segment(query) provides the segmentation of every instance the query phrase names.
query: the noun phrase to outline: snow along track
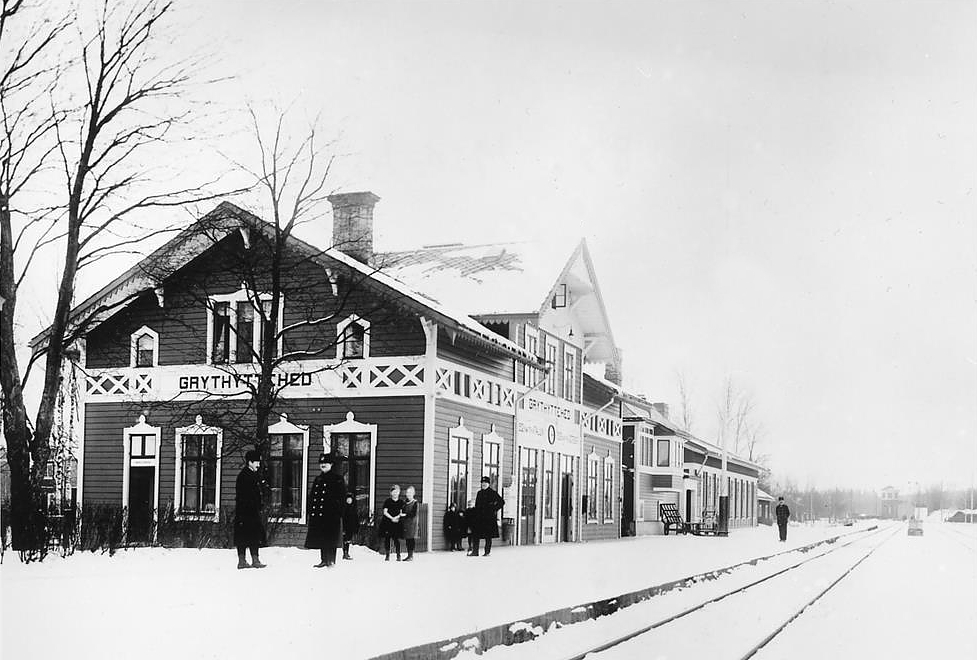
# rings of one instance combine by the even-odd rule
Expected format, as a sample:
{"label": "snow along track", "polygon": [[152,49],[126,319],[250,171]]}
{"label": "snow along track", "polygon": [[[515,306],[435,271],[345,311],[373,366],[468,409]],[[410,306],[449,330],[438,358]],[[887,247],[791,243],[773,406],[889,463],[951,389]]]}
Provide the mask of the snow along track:
{"label": "snow along track", "polygon": [[[977,552],[977,538],[970,534],[962,530],[946,526],[947,524],[933,525],[924,526],[924,529],[934,529],[939,530],[939,533],[952,539],[956,542],[965,547],[973,552]],[[947,523],[950,524],[957,524],[955,523]]]}
{"label": "snow along track", "polygon": [[[772,581],[798,569],[809,570],[809,564],[861,543],[890,528],[882,528],[845,543],[836,545],[829,550],[805,559],[744,585],[703,601],[682,611],[583,651],[564,656],[565,660],[581,660],[588,658],[647,656],[649,651],[654,651],[656,656],[669,657],[667,653],[663,655],[658,648],[651,648],[656,643],[649,639],[647,648],[638,653],[635,647],[641,644],[641,638],[658,629],[680,621],[691,629],[687,635],[678,635],[682,645],[686,650],[686,654],[705,655],[694,631],[708,630],[711,622],[723,617],[707,608],[730,598],[722,607],[731,607],[734,615],[749,610],[737,605],[731,597],[740,596],[752,590],[769,588]],[[895,532],[889,534],[852,564],[845,562],[846,571],[811,599],[807,600],[794,610],[791,616],[758,644],[751,644],[746,655],[735,654],[731,657],[750,658],[804,611],[808,606],[826,593],[878,548],[904,528],[898,526]],[[720,643],[720,654],[731,651],[724,643]],[[620,653],[616,652],[623,644],[629,650],[620,649]],[[708,657],[715,656],[710,650]],[[687,625],[694,620],[697,624]]]}

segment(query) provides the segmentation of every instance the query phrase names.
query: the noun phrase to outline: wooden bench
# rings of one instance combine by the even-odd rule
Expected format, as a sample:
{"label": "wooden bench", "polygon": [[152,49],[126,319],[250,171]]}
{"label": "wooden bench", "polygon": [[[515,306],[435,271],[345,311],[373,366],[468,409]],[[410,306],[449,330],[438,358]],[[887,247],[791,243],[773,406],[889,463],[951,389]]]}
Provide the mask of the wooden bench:
{"label": "wooden bench", "polygon": [[677,505],[669,503],[659,503],[660,519],[664,526],[664,534],[668,535],[670,529],[675,530],[684,534],[690,531],[689,525],[681,517],[678,510]]}

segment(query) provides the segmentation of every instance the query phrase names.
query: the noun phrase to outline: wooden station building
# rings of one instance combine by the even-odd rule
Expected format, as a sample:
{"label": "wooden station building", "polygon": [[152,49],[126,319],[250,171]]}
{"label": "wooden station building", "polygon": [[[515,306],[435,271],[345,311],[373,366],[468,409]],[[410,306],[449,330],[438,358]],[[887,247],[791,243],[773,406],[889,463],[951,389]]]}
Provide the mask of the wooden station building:
{"label": "wooden station building", "polygon": [[283,265],[277,324],[272,327],[270,249],[273,226],[225,202],[74,308],[73,319],[88,322],[77,365],[83,374],[77,496],[82,506],[120,506],[128,509],[130,537],[150,537],[161,512],[172,509],[178,519],[218,522],[234,505],[234,481],[257,431],[253,389],[269,341],[275,362],[273,383],[279,393],[268,428],[269,440],[263,462],[272,491],[269,514],[283,524],[279,542],[299,544],[304,539],[308,490],[321,452],[334,451],[347,457],[340,465],[365,521],[375,514],[391,484],[414,485],[423,508],[418,549],[444,549],[440,519],[451,501],[464,508],[484,474],[507,501],[500,520],[509,539],[522,544],[615,538],[620,530],[622,411],[615,387],[584,374],[584,366],[614,380],[622,369],[586,244],[538,261],[512,245],[426,247],[411,251],[380,253],[373,250],[373,212],[378,196],[367,192],[332,195],[333,227],[314,230],[310,242],[289,236],[281,255]]}

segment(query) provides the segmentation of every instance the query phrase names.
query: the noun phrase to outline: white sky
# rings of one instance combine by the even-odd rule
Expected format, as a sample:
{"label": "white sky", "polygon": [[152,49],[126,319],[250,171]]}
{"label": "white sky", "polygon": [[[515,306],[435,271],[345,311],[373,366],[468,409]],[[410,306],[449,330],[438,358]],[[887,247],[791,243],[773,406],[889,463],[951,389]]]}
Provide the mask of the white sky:
{"label": "white sky", "polygon": [[[616,339],[625,354],[625,386],[677,407],[676,370],[682,370],[692,385],[699,434],[710,437],[723,379],[730,374],[754,395],[775,468],[804,483],[880,486],[908,481],[969,483],[977,460],[977,123],[977,2],[595,2],[361,3],[213,0],[192,5],[179,49],[208,44],[237,79],[211,88],[214,98],[239,109],[245,100],[277,99],[298,115],[321,112],[324,124],[341,137],[334,187],[377,192],[376,224],[381,248],[567,235],[588,237]],[[80,287],[88,292],[109,280],[112,272],[91,270]],[[233,153],[245,137],[230,133],[220,147]],[[204,170],[215,162],[203,154],[185,166]]]}

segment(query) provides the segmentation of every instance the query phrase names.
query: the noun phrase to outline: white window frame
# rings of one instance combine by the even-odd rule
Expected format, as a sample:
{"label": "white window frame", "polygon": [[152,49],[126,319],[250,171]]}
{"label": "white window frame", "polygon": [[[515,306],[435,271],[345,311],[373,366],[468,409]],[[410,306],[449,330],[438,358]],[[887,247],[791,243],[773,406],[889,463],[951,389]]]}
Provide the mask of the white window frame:
{"label": "white window frame", "polygon": [[491,424],[489,433],[483,434],[481,450],[482,452],[482,476],[487,476],[487,460],[489,453],[487,450],[488,445],[498,445],[499,449],[499,489],[502,490],[502,480],[504,472],[504,458],[505,440],[496,430],[495,424]]}
{"label": "white window frame", "polygon": [[305,524],[307,515],[308,477],[310,434],[308,425],[297,425],[290,422],[286,414],[282,413],[277,423],[269,426],[268,431],[268,436],[275,435],[286,435],[303,434],[303,458],[301,498],[301,517],[282,517],[278,519],[282,522],[289,523]]}
{"label": "white window frame", "polygon": [[[540,344],[540,340],[539,330],[527,323],[525,326],[525,340],[524,342],[526,351],[534,355],[538,355]],[[533,387],[536,383],[535,375],[537,370],[528,363],[523,365],[524,373],[524,384],[528,387]],[[530,348],[530,338],[533,342],[533,346]]]}
{"label": "white window frame", "polygon": [[[206,339],[206,365],[214,364],[212,352],[213,348],[213,334],[214,330],[213,315],[214,309],[217,303],[228,303],[228,310],[230,326],[227,364],[237,364],[236,354],[237,344],[237,302],[252,302],[253,307],[255,301],[260,304],[271,301],[273,296],[267,293],[256,293],[252,296],[243,283],[240,289],[228,294],[218,294],[209,296],[206,307],[207,326]],[[276,337],[277,353],[281,356],[283,339],[281,335],[283,324],[284,295],[280,295],[277,326],[275,331]],[[252,346],[258,346],[261,335],[261,326],[262,310],[255,306],[255,318],[252,329]]]}
{"label": "white window frame", "polygon": [[[600,481],[601,477],[600,468],[600,457],[592,447],[591,453],[587,457],[587,477],[585,483],[585,491],[588,497],[588,504],[587,509],[584,513],[587,524],[599,524],[600,520],[600,501],[602,494],[600,490]],[[596,516],[592,518],[590,516],[590,494],[589,490],[591,465],[595,466],[595,476],[594,509]]]}
{"label": "white window frame", "polygon": [[615,462],[609,451],[607,458],[604,459],[604,463],[602,467],[601,496],[601,504],[604,504],[603,490],[607,476],[607,467],[610,466],[611,478],[611,494],[609,502],[610,506],[610,512],[604,510],[602,519],[604,523],[614,523],[613,513],[614,503],[614,468]]}
{"label": "white window frame", "polygon": [[[137,339],[147,333],[153,340],[153,356],[152,367],[157,367],[159,364],[159,334],[148,326],[144,325],[130,335],[130,362],[129,366],[136,369],[137,363]],[[142,368],[150,368],[148,367],[139,367]]]}
{"label": "white window frame", "polygon": [[330,453],[332,449],[332,434],[361,433],[369,433],[371,437],[370,472],[370,480],[369,499],[371,516],[375,510],[376,474],[377,424],[367,424],[356,421],[353,411],[348,411],[344,421],[336,424],[323,426],[323,453]]}
{"label": "white window frame", "polygon": [[[222,461],[223,429],[219,427],[213,427],[204,424],[201,416],[197,415],[193,425],[175,428],[175,467],[174,490],[174,515],[176,520],[198,520],[218,522],[220,513],[221,499]],[[182,452],[184,435],[216,435],[217,439],[215,500],[215,510],[213,514],[181,514],[182,502],[182,477],[183,469]]]}
{"label": "white window frame", "polygon": [[446,483],[446,503],[450,501],[451,491],[451,443],[456,438],[468,439],[468,449],[466,462],[467,466],[466,502],[472,499],[472,490],[473,474],[472,470],[473,434],[470,430],[465,427],[463,417],[459,417],[458,426],[448,429],[448,477]]}
{"label": "white window frame", "polygon": [[[574,348],[569,345],[565,345],[562,365],[563,381],[563,394],[562,398],[570,402],[576,402],[576,377],[577,373],[576,352]],[[568,360],[572,361],[570,365],[571,369],[571,377],[569,385],[566,381],[566,377]],[[566,396],[569,391],[569,397]]]}
{"label": "white window frame", "polygon": [[[544,360],[548,365],[548,370],[544,387],[544,391],[551,395],[556,396],[556,386],[558,371],[560,368],[559,359],[559,342],[556,338],[549,335],[543,335],[544,339],[543,345],[544,353]],[[550,357],[552,354],[552,364],[549,364]]]}
{"label": "white window frame", "polygon": [[[370,329],[371,325],[368,320],[356,314],[352,314],[339,322],[336,327],[336,359],[341,360],[347,359],[345,355],[345,347],[344,334],[347,327],[355,323],[361,326],[364,330],[363,347],[363,359],[370,358]],[[360,358],[347,358],[349,359],[358,359]]]}
{"label": "white window frame", "polygon": [[[147,423],[145,415],[139,415],[137,422],[134,426],[123,428],[123,471],[122,508],[128,507],[130,473],[130,467],[154,467],[154,499],[153,516],[154,522],[158,522],[160,486],[161,427],[152,426]],[[151,458],[132,459],[130,437],[134,435],[155,436],[155,457]]]}

